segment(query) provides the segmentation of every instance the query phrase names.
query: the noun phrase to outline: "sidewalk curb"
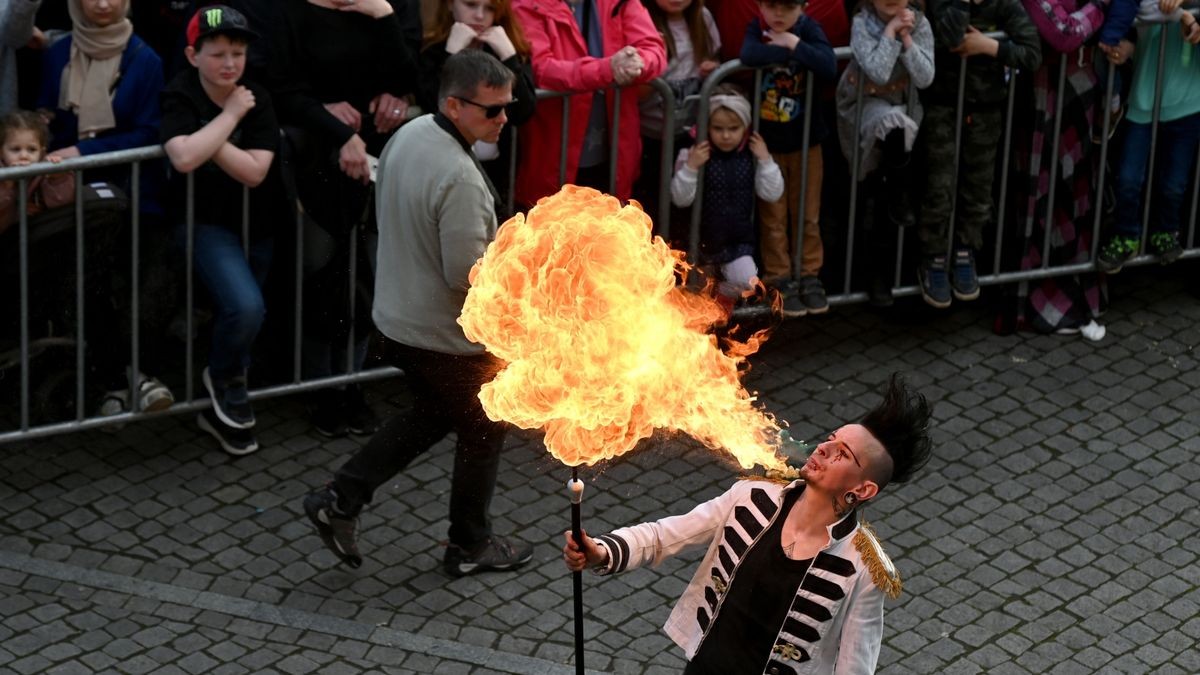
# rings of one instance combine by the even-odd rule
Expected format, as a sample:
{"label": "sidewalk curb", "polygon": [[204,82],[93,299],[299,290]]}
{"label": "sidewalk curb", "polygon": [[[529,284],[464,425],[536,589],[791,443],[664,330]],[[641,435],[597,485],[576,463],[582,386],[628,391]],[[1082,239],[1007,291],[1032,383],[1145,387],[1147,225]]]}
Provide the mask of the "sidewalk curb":
{"label": "sidewalk curb", "polygon": [[[317,632],[379,645],[436,658],[456,661],[503,672],[533,675],[571,675],[575,667],[535,657],[509,653],[488,648],[330,616],[205,591],[201,591],[33,557],[0,549],[0,568],[28,575],[204,610],[212,611],[253,621],[299,630]],[[588,673],[604,674],[588,669]]]}

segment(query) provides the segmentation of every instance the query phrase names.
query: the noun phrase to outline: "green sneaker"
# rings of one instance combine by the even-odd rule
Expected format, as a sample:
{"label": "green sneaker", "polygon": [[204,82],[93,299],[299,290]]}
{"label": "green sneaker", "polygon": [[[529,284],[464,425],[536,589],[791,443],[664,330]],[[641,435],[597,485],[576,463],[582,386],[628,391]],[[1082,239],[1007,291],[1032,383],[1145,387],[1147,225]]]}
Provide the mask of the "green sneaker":
{"label": "green sneaker", "polygon": [[1153,252],[1158,255],[1160,264],[1165,265],[1172,263],[1179,258],[1183,251],[1182,247],[1179,240],[1178,232],[1157,232],[1150,236],[1150,247]]}
{"label": "green sneaker", "polygon": [[1134,237],[1114,236],[1103,245],[1097,256],[1096,265],[1099,270],[1112,274],[1118,273],[1126,262],[1136,255],[1139,245],[1139,240]]}

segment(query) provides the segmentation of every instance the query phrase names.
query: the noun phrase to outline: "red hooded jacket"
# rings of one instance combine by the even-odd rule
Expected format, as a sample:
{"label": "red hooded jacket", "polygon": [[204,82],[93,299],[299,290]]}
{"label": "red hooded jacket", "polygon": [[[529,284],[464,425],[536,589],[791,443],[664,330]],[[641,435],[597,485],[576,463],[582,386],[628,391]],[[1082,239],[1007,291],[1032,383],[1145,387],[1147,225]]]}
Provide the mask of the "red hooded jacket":
{"label": "red hooded jacket", "polygon": [[[605,58],[591,58],[570,6],[563,0],[514,0],[513,8],[532,47],[531,63],[537,88],[567,92],[584,92],[571,97],[566,180],[572,182],[576,174],[592,105],[592,92],[610,86],[614,80],[608,56],[629,45],[637,49],[644,63],[642,75],[634,84],[645,83],[659,76],[665,69],[667,62],[664,44],[640,0],[595,0]],[[515,199],[520,203],[532,205],[540,198],[558,191],[563,98],[540,100],[533,120],[521,128]],[[640,162],[641,146],[637,88],[629,87],[622,90],[619,126],[616,196],[623,200],[629,199]],[[609,125],[613,119],[612,96],[609,96]]]}

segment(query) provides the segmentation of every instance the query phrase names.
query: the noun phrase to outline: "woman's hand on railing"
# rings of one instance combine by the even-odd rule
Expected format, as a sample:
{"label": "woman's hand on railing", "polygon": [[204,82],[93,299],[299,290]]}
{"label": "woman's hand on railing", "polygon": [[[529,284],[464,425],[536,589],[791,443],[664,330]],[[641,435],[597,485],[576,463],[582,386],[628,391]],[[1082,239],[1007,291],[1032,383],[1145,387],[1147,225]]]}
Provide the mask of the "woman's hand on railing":
{"label": "woman's hand on railing", "polygon": [[644,62],[635,47],[625,46],[610,57],[610,63],[615,81],[618,85],[623,86],[630,84],[640,76],[644,67]]}

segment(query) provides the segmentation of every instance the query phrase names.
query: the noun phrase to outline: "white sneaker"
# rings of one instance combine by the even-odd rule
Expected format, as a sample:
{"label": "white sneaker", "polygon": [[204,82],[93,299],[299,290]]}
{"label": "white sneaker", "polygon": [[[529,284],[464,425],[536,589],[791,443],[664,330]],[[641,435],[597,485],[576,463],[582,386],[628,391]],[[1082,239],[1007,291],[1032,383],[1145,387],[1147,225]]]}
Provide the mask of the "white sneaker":
{"label": "white sneaker", "polygon": [[[158,380],[139,372],[138,377],[138,391],[140,410],[144,412],[155,412],[167,409],[174,403],[175,399],[170,389]],[[106,392],[97,411],[97,416],[110,416],[131,411],[130,393],[128,389],[123,389]]]}
{"label": "white sneaker", "polygon": [[1087,339],[1091,341],[1098,341],[1103,339],[1106,334],[1106,328],[1094,320],[1090,320],[1088,323],[1080,328],[1080,333]]}
{"label": "white sneaker", "polygon": [[155,378],[146,375],[138,372],[138,382],[139,401],[141,412],[155,412],[167,409],[175,402],[174,396],[168,387]]}
{"label": "white sneaker", "polygon": [[123,413],[129,411],[129,389],[124,390],[110,391],[106,393],[102,399],[97,411],[97,416],[106,417]]}
{"label": "white sneaker", "polygon": [[1056,334],[1065,335],[1074,335],[1079,334],[1091,341],[1098,341],[1103,339],[1106,334],[1106,328],[1094,320],[1090,320],[1087,324],[1078,327],[1074,326],[1061,328],[1056,330]]}

